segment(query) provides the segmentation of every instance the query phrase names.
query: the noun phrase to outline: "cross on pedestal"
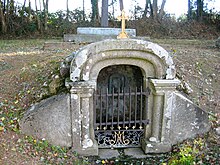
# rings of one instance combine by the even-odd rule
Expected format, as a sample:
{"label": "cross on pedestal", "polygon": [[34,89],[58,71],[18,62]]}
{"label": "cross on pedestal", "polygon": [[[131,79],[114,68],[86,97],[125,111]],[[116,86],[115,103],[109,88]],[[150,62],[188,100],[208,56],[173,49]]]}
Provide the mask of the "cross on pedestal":
{"label": "cross on pedestal", "polygon": [[122,12],[121,16],[118,17],[118,20],[121,21],[121,31],[122,29],[121,33],[116,37],[119,38],[129,38],[129,37],[125,31],[125,20],[128,20],[128,18],[129,17],[125,16],[125,12],[123,9]]}

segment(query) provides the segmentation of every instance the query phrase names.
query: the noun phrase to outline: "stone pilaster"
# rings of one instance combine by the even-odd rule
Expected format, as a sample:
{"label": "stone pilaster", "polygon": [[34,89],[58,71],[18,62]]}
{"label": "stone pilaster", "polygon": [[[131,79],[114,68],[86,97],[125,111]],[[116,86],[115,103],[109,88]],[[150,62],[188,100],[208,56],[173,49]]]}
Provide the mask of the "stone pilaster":
{"label": "stone pilaster", "polygon": [[94,138],[93,119],[93,97],[94,87],[87,82],[79,82],[74,84],[70,90],[71,94],[71,100],[72,120],[72,139],[73,143],[72,146],[73,150],[80,154],[81,155],[98,155],[98,147]]}
{"label": "stone pilaster", "polygon": [[180,81],[175,79],[174,80],[152,79],[151,80],[151,85],[153,97],[153,108],[151,109],[153,116],[152,114],[151,127],[151,135],[148,140],[146,137],[142,142],[142,148],[144,149],[145,153],[157,153],[166,152],[170,150],[171,149],[170,134],[170,130],[171,114],[173,106],[173,92],[178,84],[180,83]]}
{"label": "stone pilaster", "polygon": [[163,106],[164,101],[163,96],[162,94],[154,94],[153,99],[153,108],[152,125],[152,137],[154,137],[156,141],[160,141],[160,137],[162,136],[160,136],[161,126],[161,121]]}

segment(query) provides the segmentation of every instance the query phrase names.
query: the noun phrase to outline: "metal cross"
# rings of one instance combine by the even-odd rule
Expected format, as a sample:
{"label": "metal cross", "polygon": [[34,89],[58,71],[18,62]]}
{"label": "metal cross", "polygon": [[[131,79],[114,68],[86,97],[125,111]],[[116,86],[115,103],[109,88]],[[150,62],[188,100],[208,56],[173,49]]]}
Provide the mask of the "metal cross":
{"label": "metal cross", "polygon": [[122,29],[121,33],[116,37],[119,38],[129,38],[129,37],[125,31],[125,20],[128,20],[128,16],[125,15],[125,11],[123,9],[122,12],[121,16],[118,17],[118,20],[121,21],[121,31]]}

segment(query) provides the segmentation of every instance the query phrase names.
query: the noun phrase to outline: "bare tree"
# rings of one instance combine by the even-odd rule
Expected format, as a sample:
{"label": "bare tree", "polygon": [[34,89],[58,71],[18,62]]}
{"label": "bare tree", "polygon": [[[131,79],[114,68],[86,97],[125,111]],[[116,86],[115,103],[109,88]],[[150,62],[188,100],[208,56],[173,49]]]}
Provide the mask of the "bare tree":
{"label": "bare tree", "polygon": [[153,12],[151,0],[146,0],[145,7],[143,14],[143,17],[146,17],[148,13],[149,12],[150,12],[150,16],[153,16],[152,10]]}
{"label": "bare tree", "polygon": [[143,16],[146,16],[149,11],[150,15],[153,19],[157,19],[157,20],[162,18],[164,14],[165,14],[164,9],[166,2],[166,0],[162,0],[162,2],[160,6],[160,8],[159,10],[158,4],[158,0],[153,0],[153,2],[150,1],[152,0],[146,0],[145,9]]}

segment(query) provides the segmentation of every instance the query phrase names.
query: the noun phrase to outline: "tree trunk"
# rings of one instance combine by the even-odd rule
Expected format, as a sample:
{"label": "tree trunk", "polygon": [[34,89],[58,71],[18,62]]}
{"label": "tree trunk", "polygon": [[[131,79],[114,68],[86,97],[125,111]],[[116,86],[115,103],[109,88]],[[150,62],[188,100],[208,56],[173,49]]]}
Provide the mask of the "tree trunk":
{"label": "tree trunk", "polygon": [[145,7],[142,17],[147,17],[148,10],[149,6],[149,0],[146,0]]}
{"label": "tree trunk", "polygon": [[192,19],[192,5],[191,0],[188,0],[188,12],[187,16],[188,20]]}
{"label": "tree trunk", "polygon": [[67,12],[66,19],[68,22],[69,18],[69,7],[68,3],[69,5],[69,0],[66,0],[66,8]]}
{"label": "tree trunk", "polygon": [[202,21],[203,9],[203,0],[197,0],[197,19],[198,21]]}
{"label": "tree trunk", "polygon": [[83,21],[85,21],[85,0],[83,0]]}
{"label": "tree trunk", "polygon": [[122,11],[124,9],[123,0],[119,0],[120,4],[120,10]]}
{"label": "tree trunk", "polygon": [[160,9],[159,13],[159,17],[161,20],[164,15],[165,14],[164,9],[166,2],[166,0],[162,0],[161,8]]}
{"label": "tree trunk", "polygon": [[48,1],[50,0],[43,0],[44,12],[44,30],[47,31],[48,31],[48,27],[47,23],[48,21]]}
{"label": "tree trunk", "polygon": [[40,33],[42,32],[41,29],[41,22],[39,16],[37,4],[37,0],[35,0],[35,11],[36,9],[35,14],[37,21],[37,28]]}
{"label": "tree trunk", "polygon": [[104,27],[108,27],[108,0],[102,0],[102,6],[101,21],[101,26]]}
{"label": "tree trunk", "polygon": [[10,0],[10,6],[9,11],[10,15],[13,15],[14,13],[14,0]]}
{"label": "tree trunk", "polygon": [[4,16],[3,10],[2,3],[0,3],[0,18],[2,26],[1,33],[2,31],[2,35],[3,34],[7,33],[7,27],[5,19],[5,14]]}
{"label": "tree trunk", "polygon": [[153,18],[156,19],[157,19],[158,13],[158,0],[153,0],[153,9],[152,14],[153,12]]}
{"label": "tree trunk", "polygon": [[24,2],[22,8],[22,9],[24,13],[26,2],[26,0],[24,0]]}
{"label": "tree trunk", "polygon": [[8,0],[7,0],[6,9],[5,20],[7,25],[9,22],[9,12],[10,8],[9,10],[10,5],[10,1]]}
{"label": "tree trunk", "polygon": [[99,23],[99,17],[98,4],[98,0],[91,0],[92,8],[92,21],[95,26],[97,26]]}
{"label": "tree trunk", "polygon": [[6,11],[6,7],[7,3],[6,5],[6,0],[3,1],[3,7],[2,4],[1,5],[2,7],[1,7],[3,11],[4,14]]}
{"label": "tree trunk", "polygon": [[31,22],[32,21],[31,10],[31,0],[29,0],[29,4],[28,13],[28,21]]}
{"label": "tree trunk", "polygon": [[115,11],[114,13],[115,8],[114,4],[114,0],[112,0],[112,16],[114,21]]}
{"label": "tree trunk", "polygon": [[150,10],[150,15],[152,19],[153,17],[153,6],[151,2],[151,0],[149,0]]}

